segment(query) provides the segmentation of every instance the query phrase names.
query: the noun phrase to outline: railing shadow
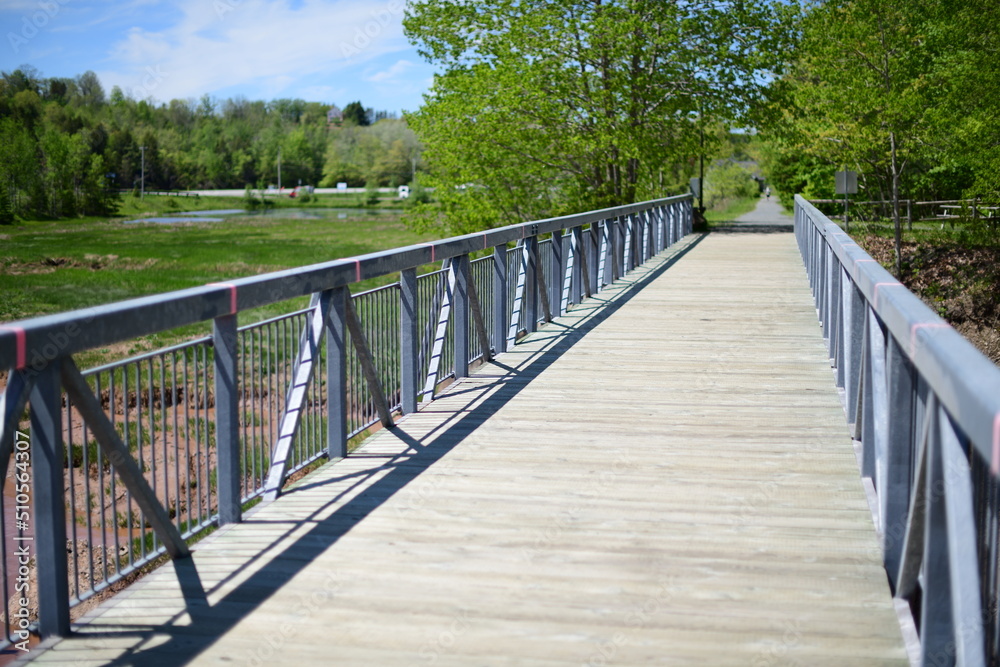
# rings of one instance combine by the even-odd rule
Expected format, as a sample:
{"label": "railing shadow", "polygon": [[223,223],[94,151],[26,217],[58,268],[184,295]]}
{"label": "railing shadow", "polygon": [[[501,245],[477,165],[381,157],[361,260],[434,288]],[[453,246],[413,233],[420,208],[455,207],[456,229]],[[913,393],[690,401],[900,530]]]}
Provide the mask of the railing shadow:
{"label": "railing shadow", "polygon": [[790,234],[794,232],[794,224],[791,219],[787,224],[778,222],[770,223],[759,223],[749,222],[727,221],[713,224],[710,229],[710,233],[727,234]]}
{"label": "railing shadow", "polygon": [[[184,665],[212,646],[219,638],[248,616],[374,510],[382,505],[463,441],[583,338],[627,304],[642,289],[672,267],[708,235],[700,234],[660,265],[638,275],[625,276],[614,284],[621,292],[613,299],[598,297],[586,301],[576,308],[592,308],[604,300],[604,305],[572,326],[559,325],[564,328],[548,345],[514,367],[495,362],[493,366],[507,370],[490,387],[494,392],[480,403],[476,394],[437,429],[418,438],[408,433],[405,419],[390,431],[409,448],[406,454],[394,455],[363,471],[310,484],[306,482],[284,496],[290,498],[305,490],[354,480],[352,484],[313,512],[310,517],[297,521],[277,542],[308,524],[315,525],[214,604],[210,604],[194,559],[175,560],[172,565],[179,582],[186,609],[160,625],[136,625],[111,632],[86,631],[88,639],[117,639],[132,636],[138,639],[155,639],[155,646],[135,646],[106,664],[114,666],[151,665]],[[316,519],[374,475],[382,475],[366,489],[322,519]],[[232,572],[215,587],[220,587],[234,580],[245,567]],[[191,621],[180,624],[185,612]],[[246,523],[256,521],[251,515]]]}

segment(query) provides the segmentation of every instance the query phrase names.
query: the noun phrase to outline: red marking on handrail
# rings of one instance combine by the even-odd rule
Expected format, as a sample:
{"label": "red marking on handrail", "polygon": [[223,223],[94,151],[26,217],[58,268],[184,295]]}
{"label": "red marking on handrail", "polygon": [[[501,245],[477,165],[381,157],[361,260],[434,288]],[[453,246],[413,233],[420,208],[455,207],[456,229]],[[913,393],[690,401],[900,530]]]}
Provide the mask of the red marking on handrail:
{"label": "red marking on handrail", "polygon": [[484,232],[483,237],[484,244],[483,248],[484,250],[487,249],[488,245],[487,244],[487,236]]}
{"label": "red marking on handrail", "polygon": [[237,287],[231,283],[223,283],[219,282],[217,283],[209,283],[208,286],[215,286],[228,288],[230,293],[230,312],[227,314],[236,314],[237,310]]}
{"label": "red marking on handrail", "polygon": [[15,364],[17,370],[25,369],[27,365],[26,360],[26,333],[23,328],[9,325],[0,326],[0,330],[6,330],[14,333],[16,345]]}
{"label": "red marking on handrail", "polygon": [[361,280],[361,265],[360,260],[355,260],[356,276],[356,282],[360,282]]}
{"label": "red marking on handrail", "polygon": [[997,414],[994,419],[993,436],[993,447],[992,454],[991,471],[994,476],[1000,474],[1000,414]]}
{"label": "red marking on handrail", "polygon": [[431,262],[435,262],[435,245],[430,243],[422,243],[424,244],[420,244],[420,245],[428,247],[431,249]]}
{"label": "red marking on handrail", "polygon": [[871,259],[855,259],[854,262],[854,274],[855,282],[857,282],[858,274],[859,270],[857,265],[864,262],[874,262],[877,260]]}
{"label": "red marking on handrail", "polygon": [[911,326],[910,352],[909,357],[914,360],[916,349],[916,334],[919,329],[924,328],[950,328],[949,324],[941,322],[937,323],[918,323]]}
{"label": "red marking on handrail", "polygon": [[874,287],[874,308],[878,309],[879,288],[885,286],[902,286],[902,284],[897,281],[890,282],[885,282],[877,283]]}

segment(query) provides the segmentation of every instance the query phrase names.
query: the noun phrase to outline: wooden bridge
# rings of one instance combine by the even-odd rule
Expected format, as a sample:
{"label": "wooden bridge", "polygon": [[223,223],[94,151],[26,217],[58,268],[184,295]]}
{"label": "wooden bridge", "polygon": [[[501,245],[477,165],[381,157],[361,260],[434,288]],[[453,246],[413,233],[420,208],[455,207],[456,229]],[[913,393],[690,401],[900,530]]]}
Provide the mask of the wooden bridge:
{"label": "wooden bridge", "polygon": [[85,615],[69,638],[53,639],[29,655],[38,664],[121,665],[623,665],[656,664],[739,665],[905,665],[916,644],[905,603],[894,602],[845,410],[789,218],[775,227],[746,225],[689,236],[450,386],[441,396],[374,435],[349,457],[323,466],[276,501],[262,506],[195,545],[191,559],[174,560]]}
{"label": "wooden bridge", "polygon": [[[999,665],[1000,659],[1000,371],[807,201],[797,196],[793,229],[773,210],[706,234],[691,234],[692,198],[687,195],[561,217],[0,326],[0,368],[7,369],[0,401],[0,469],[8,471],[0,508],[0,585],[8,601],[1,645],[24,662],[105,665],[265,664],[422,665],[850,664]],[[73,357],[82,352],[197,322],[213,322],[212,334],[80,372]],[[241,313],[269,304],[290,304],[290,313],[237,326]],[[399,281],[357,294],[348,287],[380,276]],[[326,457],[330,462],[288,487],[288,480]],[[350,439],[375,428],[374,435],[348,454]]]}

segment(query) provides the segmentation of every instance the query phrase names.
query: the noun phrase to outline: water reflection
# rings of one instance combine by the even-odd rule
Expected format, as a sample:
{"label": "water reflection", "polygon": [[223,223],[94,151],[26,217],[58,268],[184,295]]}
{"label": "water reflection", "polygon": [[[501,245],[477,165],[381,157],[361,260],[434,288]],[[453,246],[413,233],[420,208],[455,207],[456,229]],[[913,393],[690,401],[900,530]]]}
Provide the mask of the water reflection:
{"label": "water reflection", "polygon": [[340,219],[382,217],[397,217],[404,212],[398,209],[336,208],[273,208],[261,211],[248,211],[240,209],[224,209],[177,213],[172,215],[143,218],[124,221],[124,224],[151,223],[164,224],[174,224],[188,222],[221,222],[228,219],[246,216],[271,217],[288,219],[305,220]]}

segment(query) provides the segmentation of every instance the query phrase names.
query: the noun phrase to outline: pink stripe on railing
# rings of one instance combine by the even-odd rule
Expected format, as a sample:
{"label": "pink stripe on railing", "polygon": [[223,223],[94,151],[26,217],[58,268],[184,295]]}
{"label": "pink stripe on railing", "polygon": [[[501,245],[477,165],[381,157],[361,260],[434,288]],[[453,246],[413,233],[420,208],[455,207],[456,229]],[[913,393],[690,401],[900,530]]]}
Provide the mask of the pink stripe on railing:
{"label": "pink stripe on railing", "polygon": [[27,366],[26,357],[26,334],[24,329],[19,327],[8,325],[0,326],[0,330],[5,330],[13,332],[15,336],[16,348],[16,357],[15,366],[17,370],[23,369]]}
{"label": "pink stripe on railing", "polygon": [[220,282],[216,283],[209,283],[208,286],[215,286],[228,288],[230,292],[230,314],[236,314],[237,310],[237,287],[231,283],[223,283]]}

